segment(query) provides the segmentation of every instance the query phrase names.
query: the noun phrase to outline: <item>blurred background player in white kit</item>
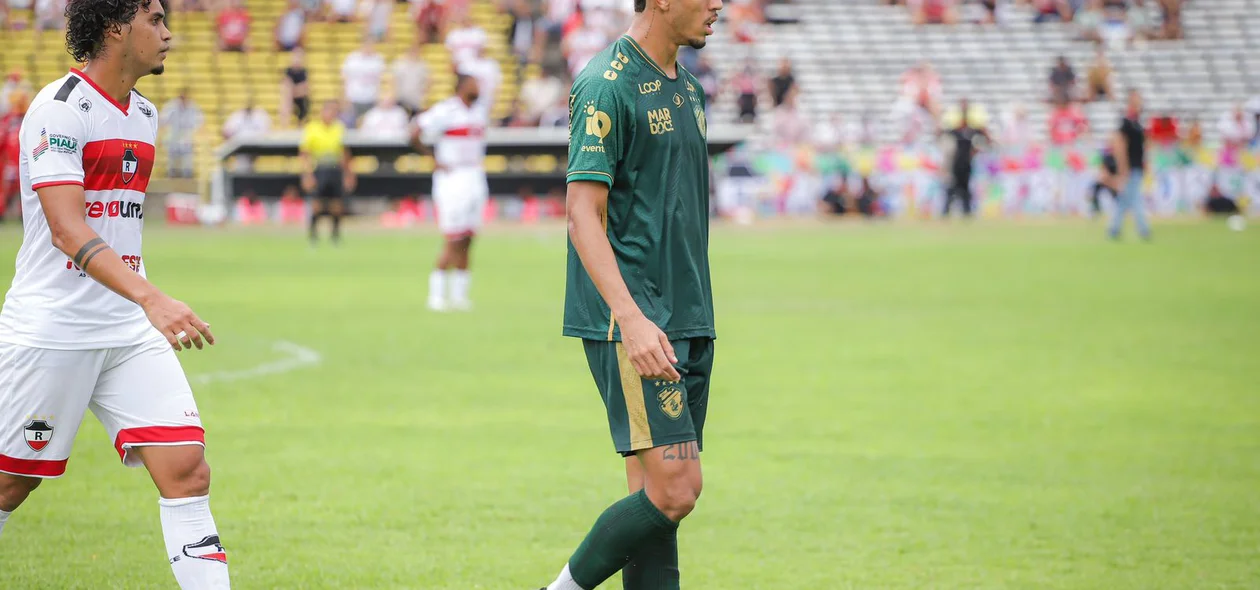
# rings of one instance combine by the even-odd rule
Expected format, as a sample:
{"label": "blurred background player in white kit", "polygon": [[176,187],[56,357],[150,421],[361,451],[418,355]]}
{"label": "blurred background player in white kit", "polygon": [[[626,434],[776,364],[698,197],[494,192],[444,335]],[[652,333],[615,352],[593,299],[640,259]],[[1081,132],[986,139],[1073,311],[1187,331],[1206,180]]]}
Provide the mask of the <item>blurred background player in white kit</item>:
{"label": "blurred background player in white kit", "polygon": [[[34,99],[20,130],[20,177],[24,232],[13,281],[0,312],[0,399],[0,528],[44,479],[63,476],[83,414],[90,408],[109,434],[125,466],[145,466],[159,492],[159,513],[168,563],[182,589],[229,589],[227,557],[209,508],[210,471],[204,455],[204,433],[193,394],[175,351],[215,343],[208,326],[186,305],[165,294],[148,281],[141,253],[144,201],[154,163],[158,124],[157,108],[133,89],[139,77],[162,73],[172,36],[165,24],[165,8],[154,0],[70,0],[67,9],[67,50],[85,69],[72,71],[44,88]],[[23,531],[26,543],[38,543],[40,530],[36,524]],[[73,552],[49,555],[50,561],[85,559]]]}
{"label": "blurred background player in white kit", "polygon": [[432,145],[436,165],[433,177],[433,198],[440,230],[444,236],[444,244],[430,278],[428,305],[434,311],[471,309],[470,290],[469,255],[474,235],[480,227],[489,192],[484,162],[486,151],[485,131],[489,123],[488,109],[480,101],[479,81],[470,75],[459,74],[456,83],[456,95],[438,103],[417,118],[412,140],[416,149],[422,151]]}

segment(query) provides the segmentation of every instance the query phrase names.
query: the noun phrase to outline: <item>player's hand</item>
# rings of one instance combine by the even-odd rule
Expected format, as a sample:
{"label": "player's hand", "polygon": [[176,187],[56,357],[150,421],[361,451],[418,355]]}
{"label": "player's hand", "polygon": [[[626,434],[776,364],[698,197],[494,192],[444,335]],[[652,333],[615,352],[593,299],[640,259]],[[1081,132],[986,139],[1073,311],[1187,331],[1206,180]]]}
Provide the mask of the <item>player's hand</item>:
{"label": "player's hand", "polygon": [[344,188],[346,193],[349,194],[353,193],[357,185],[357,177],[353,174],[346,174],[343,178],[343,182]]}
{"label": "player's hand", "polygon": [[213,345],[215,341],[208,324],[201,320],[187,305],[164,294],[159,294],[151,300],[146,302],[142,306],[150,322],[167,340],[176,351],[194,348],[203,349],[203,342]]}
{"label": "player's hand", "polygon": [[622,321],[621,328],[622,341],[628,356],[637,373],[644,379],[665,379],[677,382],[681,377],[673,364],[678,362],[671,344],[663,331],[640,313],[637,317]]}

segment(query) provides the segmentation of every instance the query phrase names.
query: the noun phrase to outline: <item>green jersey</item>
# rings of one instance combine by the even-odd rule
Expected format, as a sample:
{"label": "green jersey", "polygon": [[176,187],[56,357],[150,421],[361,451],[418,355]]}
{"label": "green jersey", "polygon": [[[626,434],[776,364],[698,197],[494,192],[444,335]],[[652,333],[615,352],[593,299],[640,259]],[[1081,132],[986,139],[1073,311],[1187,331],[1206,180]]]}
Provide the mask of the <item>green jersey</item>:
{"label": "green jersey", "polygon": [[[671,80],[631,37],[624,36],[594,58],[576,78],[570,98],[571,122],[567,181],[605,182],[610,188],[605,225],[622,277],[639,308],[673,340],[715,336],[708,252],[709,222],[709,167],[704,97],[699,81],[679,65],[676,78]],[[564,335],[594,340],[621,340],[616,320],[580,261],[571,239],[568,248]]]}

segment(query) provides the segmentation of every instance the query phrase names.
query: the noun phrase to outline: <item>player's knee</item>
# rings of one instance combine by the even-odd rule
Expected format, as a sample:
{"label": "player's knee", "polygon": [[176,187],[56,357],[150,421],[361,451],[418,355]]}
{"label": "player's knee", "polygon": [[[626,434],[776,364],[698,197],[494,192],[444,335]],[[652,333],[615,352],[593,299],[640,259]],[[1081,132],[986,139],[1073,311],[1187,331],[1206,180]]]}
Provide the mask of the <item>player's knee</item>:
{"label": "player's knee", "polygon": [[41,478],[24,477],[6,474],[0,474],[0,510],[11,512],[23,503],[32,491],[36,489],[42,482]]}
{"label": "player's knee", "polygon": [[165,498],[195,497],[209,495],[211,472],[209,465],[202,457],[196,460],[190,461],[176,469],[174,475],[160,491]]}
{"label": "player's knee", "polygon": [[676,522],[680,521],[694,510],[699,497],[699,488],[687,480],[677,480],[663,487],[656,499],[657,508],[666,516]]}

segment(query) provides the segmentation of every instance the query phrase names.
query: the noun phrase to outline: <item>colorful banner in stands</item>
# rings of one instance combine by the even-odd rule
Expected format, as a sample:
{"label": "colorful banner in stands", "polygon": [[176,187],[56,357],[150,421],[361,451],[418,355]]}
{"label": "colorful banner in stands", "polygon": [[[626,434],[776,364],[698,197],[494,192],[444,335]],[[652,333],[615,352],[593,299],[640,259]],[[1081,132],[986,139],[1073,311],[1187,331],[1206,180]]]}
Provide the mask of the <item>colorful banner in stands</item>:
{"label": "colorful banner in stands", "polygon": [[[753,214],[760,216],[807,214],[817,210],[817,201],[841,174],[852,184],[866,177],[879,194],[883,210],[893,216],[932,217],[941,215],[949,182],[943,153],[934,145],[913,149],[894,147],[861,150],[843,154],[825,154],[806,148],[795,151],[734,152],[720,161],[717,204],[724,214]],[[1089,215],[1090,199],[1100,166],[1100,153],[1079,148],[1033,146],[1027,149],[982,153],[976,159],[971,186],[979,216],[1002,217],[1049,215]],[[1191,151],[1174,146],[1152,148],[1143,190],[1149,211],[1160,217],[1196,213],[1215,184],[1224,195],[1235,198],[1243,209],[1260,214],[1260,149],[1229,153],[1217,148],[1203,148]]]}

